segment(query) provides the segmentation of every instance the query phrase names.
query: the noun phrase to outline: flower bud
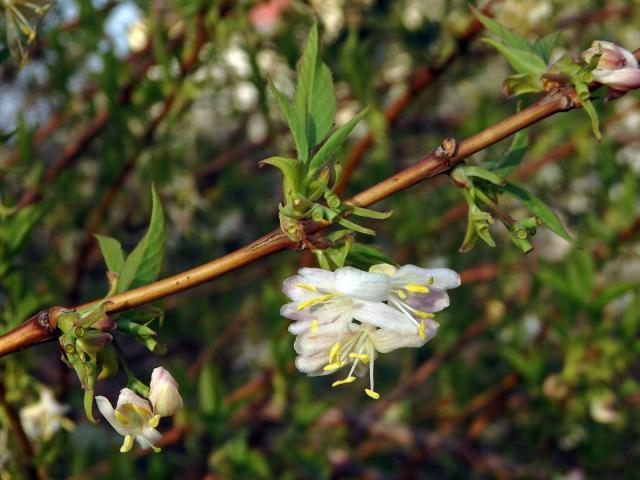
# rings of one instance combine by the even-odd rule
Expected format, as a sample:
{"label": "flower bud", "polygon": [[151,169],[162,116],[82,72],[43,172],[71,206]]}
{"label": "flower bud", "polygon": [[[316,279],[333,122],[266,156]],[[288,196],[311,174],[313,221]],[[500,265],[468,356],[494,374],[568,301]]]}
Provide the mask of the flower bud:
{"label": "flower bud", "polygon": [[106,314],[103,314],[90,326],[95,329],[104,331],[105,330],[113,330],[117,328],[117,324],[111,317]]}
{"label": "flower bud", "polygon": [[87,331],[82,337],[77,340],[76,344],[77,348],[88,355],[94,360],[96,359],[96,355],[108,344],[113,340],[112,336],[107,333],[91,331]]}
{"label": "flower bud", "polygon": [[591,72],[595,80],[616,90],[625,91],[640,88],[640,70],[638,67],[638,62],[631,52],[611,42],[601,41],[594,41],[592,47],[582,53],[583,59],[589,64],[595,55],[600,55],[595,69]]}
{"label": "flower bud", "polygon": [[149,399],[154,409],[154,413],[163,417],[173,415],[183,408],[183,401],[178,391],[178,384],[169,372],[162,367],[158,367],[153,370],[150,385]]}

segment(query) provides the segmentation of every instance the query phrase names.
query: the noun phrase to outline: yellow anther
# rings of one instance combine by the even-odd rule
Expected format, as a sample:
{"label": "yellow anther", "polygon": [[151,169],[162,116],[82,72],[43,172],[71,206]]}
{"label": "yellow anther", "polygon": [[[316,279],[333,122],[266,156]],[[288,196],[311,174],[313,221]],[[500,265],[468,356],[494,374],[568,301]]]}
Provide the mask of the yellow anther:
{"label": "yellow anther", "polygon": [[351,383],[356,380],[356,377],[354,376],[348,376],[347,378],[340,380],[335,381],[332,383],[332,387],[334,387],[345,384]]}
{"label": "yellow anther", "polygon": [[433,285],[435,281],[433,276],[432,276],[427,280],[427,284],[432,285]]}
{"label": "yellow anther", "polygon": [[310,329],[311,327],[311,332],[314,333],[317,331],[319,325],[317,319],[312,319]]}
{"label": "yellow anther", "polygon": [[332,371],[337,369],[343,366],[345,364],[343,363],[329,363],[323,367],[323,371]]}
{"label": "yellow anther", "polygon": [[407,294],[403,291],[398,289],[399,290],[393,290],[395,291],[393,292],[397,294],[399,298],[403,300],[407,298]]}
{"label": "yellow anther", "polygon": [[434,314],[427,312],[422,311],[417,309],[412,309],[413,313],[419,318],[425,319],[428,318],[434,318],[435,316]]}
{"label": "yellow anther", "polygon": [[134,440],[133,436],[129,435],[125,435],[124,441],[120,449],[120,452],[123,453],[129,452],[132,449]]}
{"label": "yellow anther", "polygon": [[303,283],[300,283],[295,286],[312,292],[317,292],[317,288],[312,285]]}
{"label": "yellow anther", "polygon": [[332,298],[334,296],[330,294],[327,295],[325,295],[319,296],[315,298],[304,301],[298,304],[297,309],[299,311],[309,307],[316,304],[324,302]]}
{"label": "yellow anther", "polygon": [[426,326],[424,321],[423,319],[420,323],[419,328],[419,335],[421,339],[425,339],[426,337],[425,332]]}
{"label": "yellow anther", "polygon": [[148,424],[150,427],[155,428],[159,425],[160,417],[160,415],[155,415],[149,420]]}
{"label": "yellow anther", "polygon": [[364,390],[367,396],[368,396],[371,398],[376,400],[380,398],[380,394],[368,388]]}
{"label": "yellow anther", "polygon": [[425,286],[417,284],[410,284],[405,286],[405,288],[408,292],[415,293],[420,293],[424,294],[429,293],[430,289]]}
{"label": "yellow anther", "polygon": [[146,417],[150,415],[150,414],[149,410],[145,409],[145,408],[138,405],[133,405],[133,409],[137,415],[138,415],[141,417]]}
{"label": "yellow anther", "polygon": [[127,425],[130,421],[129,417],[121,412],[117,409],[115,411],[115,415],[116,419],[119,423],[123,425]]}
{"label": "yellow anther", "polygon": [[349,358],[352,359],[358,359],[363,362],[365,363],[369,362],[369,357],[367,354],[363,354],[355,353],[351,352],[353,353],[349,353]]}
{"label": "yellow anther", "polygon": [[339,356],[338,354],[341,346],[340,342],[336,342],[331,348],[329,355],[329,363],[332,363],[335,359],[339,364]]}

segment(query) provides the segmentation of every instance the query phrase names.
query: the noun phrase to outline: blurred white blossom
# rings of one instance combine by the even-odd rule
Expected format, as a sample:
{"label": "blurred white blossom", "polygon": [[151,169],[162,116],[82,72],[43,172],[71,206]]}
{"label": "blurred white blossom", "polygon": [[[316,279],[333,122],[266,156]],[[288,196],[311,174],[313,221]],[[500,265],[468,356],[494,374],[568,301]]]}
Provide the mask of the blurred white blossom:
{"label": "blurred white blossom", "polygon": [[40,388],[40,397],[37,402],[22,408],[19,413],[21,423],[26,435],[32,440],[41,441],[47,441],[57,432],[62,428],[69,431],[74,429],[74,423],[64,415],[71,409],[68,405],[60,404],[55,398],[51,390],[44,388]]}

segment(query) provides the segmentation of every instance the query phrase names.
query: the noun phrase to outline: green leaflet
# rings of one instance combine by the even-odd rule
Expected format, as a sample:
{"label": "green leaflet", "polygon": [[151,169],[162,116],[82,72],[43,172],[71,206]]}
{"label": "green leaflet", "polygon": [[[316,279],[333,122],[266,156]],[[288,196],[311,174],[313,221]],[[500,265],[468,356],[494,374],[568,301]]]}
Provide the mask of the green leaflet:
{"label": "green leaflet", "polygon": [[120,243],[118,240],[113,238],[96,234],[94,236],[97,240],[108,270],[112,272],[120,273],[125,263],[124,253]]}
{"label": "green leaflet", "polygon": [[274,95],[281,110],[284,115],[294,139],[294,141],[299,160],[304,163],[308,160],[309,148],[306,135],[304,116],[299,116],[297,109],[294,108],[290,101],[283,96],[277,89],[273,83],[269,80],[269,85],[271,90]]}
{"label": "green leaflet", "polygon": [[559,236],[569,241],[573,241],[553,210],[549,207],[541,200],[517,185],[512,183],[507,183],[504,188],[506,192],[519,199],[530,211],[534,215],[539,218],[542,223]]}
{"label": "green leaflet", "polygon": [[520,130],[515,135],[511,145],[503,160],[493,171],[498,177],[504,178],[510,175],[520,164],[524,156],[529,145],[529,141],[528,132],[525,130]]}
{"label": "green leaflet", "polygon": [[310,162],[307,174],[307,181],[314,179],[317,172],[328,159],[334,154],[354,128],[366,114],[369,108],[365,108],[357,114],[350,120],[334,132],[327,140],[313,157]]}
{"label": "green leaflet", "polygon": [[308,147],[312,148],[319,144],[326,136],[334,122],[336,107],[336,100],[331,72],[327,66],[320,61],[319,52],[318,28],[315,22],[310,31],[299,65],[298,79],[295,102],[296,111],[299,119],[303,119]]}
{"label": "green leaflet", "polygon": [[122,292],[139,286],[153,282],[157,277],[163,260],[166,241],[166,237],[164,221],[164,216],[160,200],[154,187],[152,185],[152,213],[148,229],[144,236],[132,252],[128,256],[122,268],[119,280],[118,292]]}
{"label": "green leaflet", "polygon": [[492,33],[501,39],[508,46],[524,50],[531,50],[533,49],[530,43],[523,37],[508,29],[492,18],[485,15],[479,11],[479,10],[472,6],[471,9],[473,13],[484,26]]}
{"label": "green leaflet", "polygon": [[492,46],[501,53],[518,73],[532,75],[538,77],[544,73],[547,67],[546,63],[535,53],[528,50],[524,50],[506,46],[498,41],[491,39],[483,39],[484,42]]}
{"label": "green leaflet", "polygon": [[300,169],[300,164],[298,160],[284,157],[275,156],[263,160],[258,164],[262,166],[265,164],[271,165],[277,168],[282,172],[284,179],[284,193],[286,200],[286,204],[290,205],[293,200],[295,195],[301,190]]}

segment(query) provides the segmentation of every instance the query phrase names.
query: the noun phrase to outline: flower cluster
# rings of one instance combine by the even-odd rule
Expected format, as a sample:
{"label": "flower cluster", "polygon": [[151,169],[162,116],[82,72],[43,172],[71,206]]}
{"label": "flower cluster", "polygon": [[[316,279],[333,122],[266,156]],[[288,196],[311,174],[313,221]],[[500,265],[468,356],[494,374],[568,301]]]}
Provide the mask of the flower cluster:
{"label": "flower cluster", "polygon": [[52,438],[54,434],[63,428],[69,431],[74,430],[74,423],[64,415],[69,412],[70,407],[59,403],[54,396],[52,391],[46,388],[41,388],[39,401],[26,406],[20,409],[19,415],[21,424],[25,433],[30,440],[39,441],[47,441]]}
{"label": "flower cluster", "polygon": [[593,77],[596,81],[609,86],[613,89],[624,92],[640,87],[640,70],[638,62],[631,52],[611,42],[598,40],[593,42],[592,47],[582,53],[582,57],[589,64],[595,56],[599,54],[597,64],[592,72]]}
{"label": "flower cluster", "polygon": [[99,395],[95,399],[100,412],[116,431],[125,437],[120,452],[130,452],[135,438],[142,448],[152,448],[156,453],[161,450],[156,446],[162,436],[156,429],[161,417],[173,415],[182,409],[183,403],[178,391],[178,384],[168,371],[161,367],[157,367],[152,373],[151,382],[147,401],[128,388],[121,389],[115,410],[108,399]]}
{"label": "flower cluster", "polygon": [[446,290],[460,286],[460,277],[455,271],[445,268],[425,269],[410,265],[397,268],[388,264],[372,266],[368,272],[349,267],[340,268],[334,272],[315,268],[302,268],[297,275],[284,280],[283,291],[293,301],[281,307],[281,315],[292,320],[288,330],[297,337],[293,346],[298,354],[295,364],[298,370],[312,376],[329,374],[350,365],[346,378],[333,382],[332,387],[355,381],[356,376],[369,372],[370,384],[364,391],[370,398],[379,399],[379,393],[375,391],[374,374],[374,363],[378,353],[385,353],[404,347],[420,347],[436,335],[439,324],[434,319],[434,314],[450,305]]}

